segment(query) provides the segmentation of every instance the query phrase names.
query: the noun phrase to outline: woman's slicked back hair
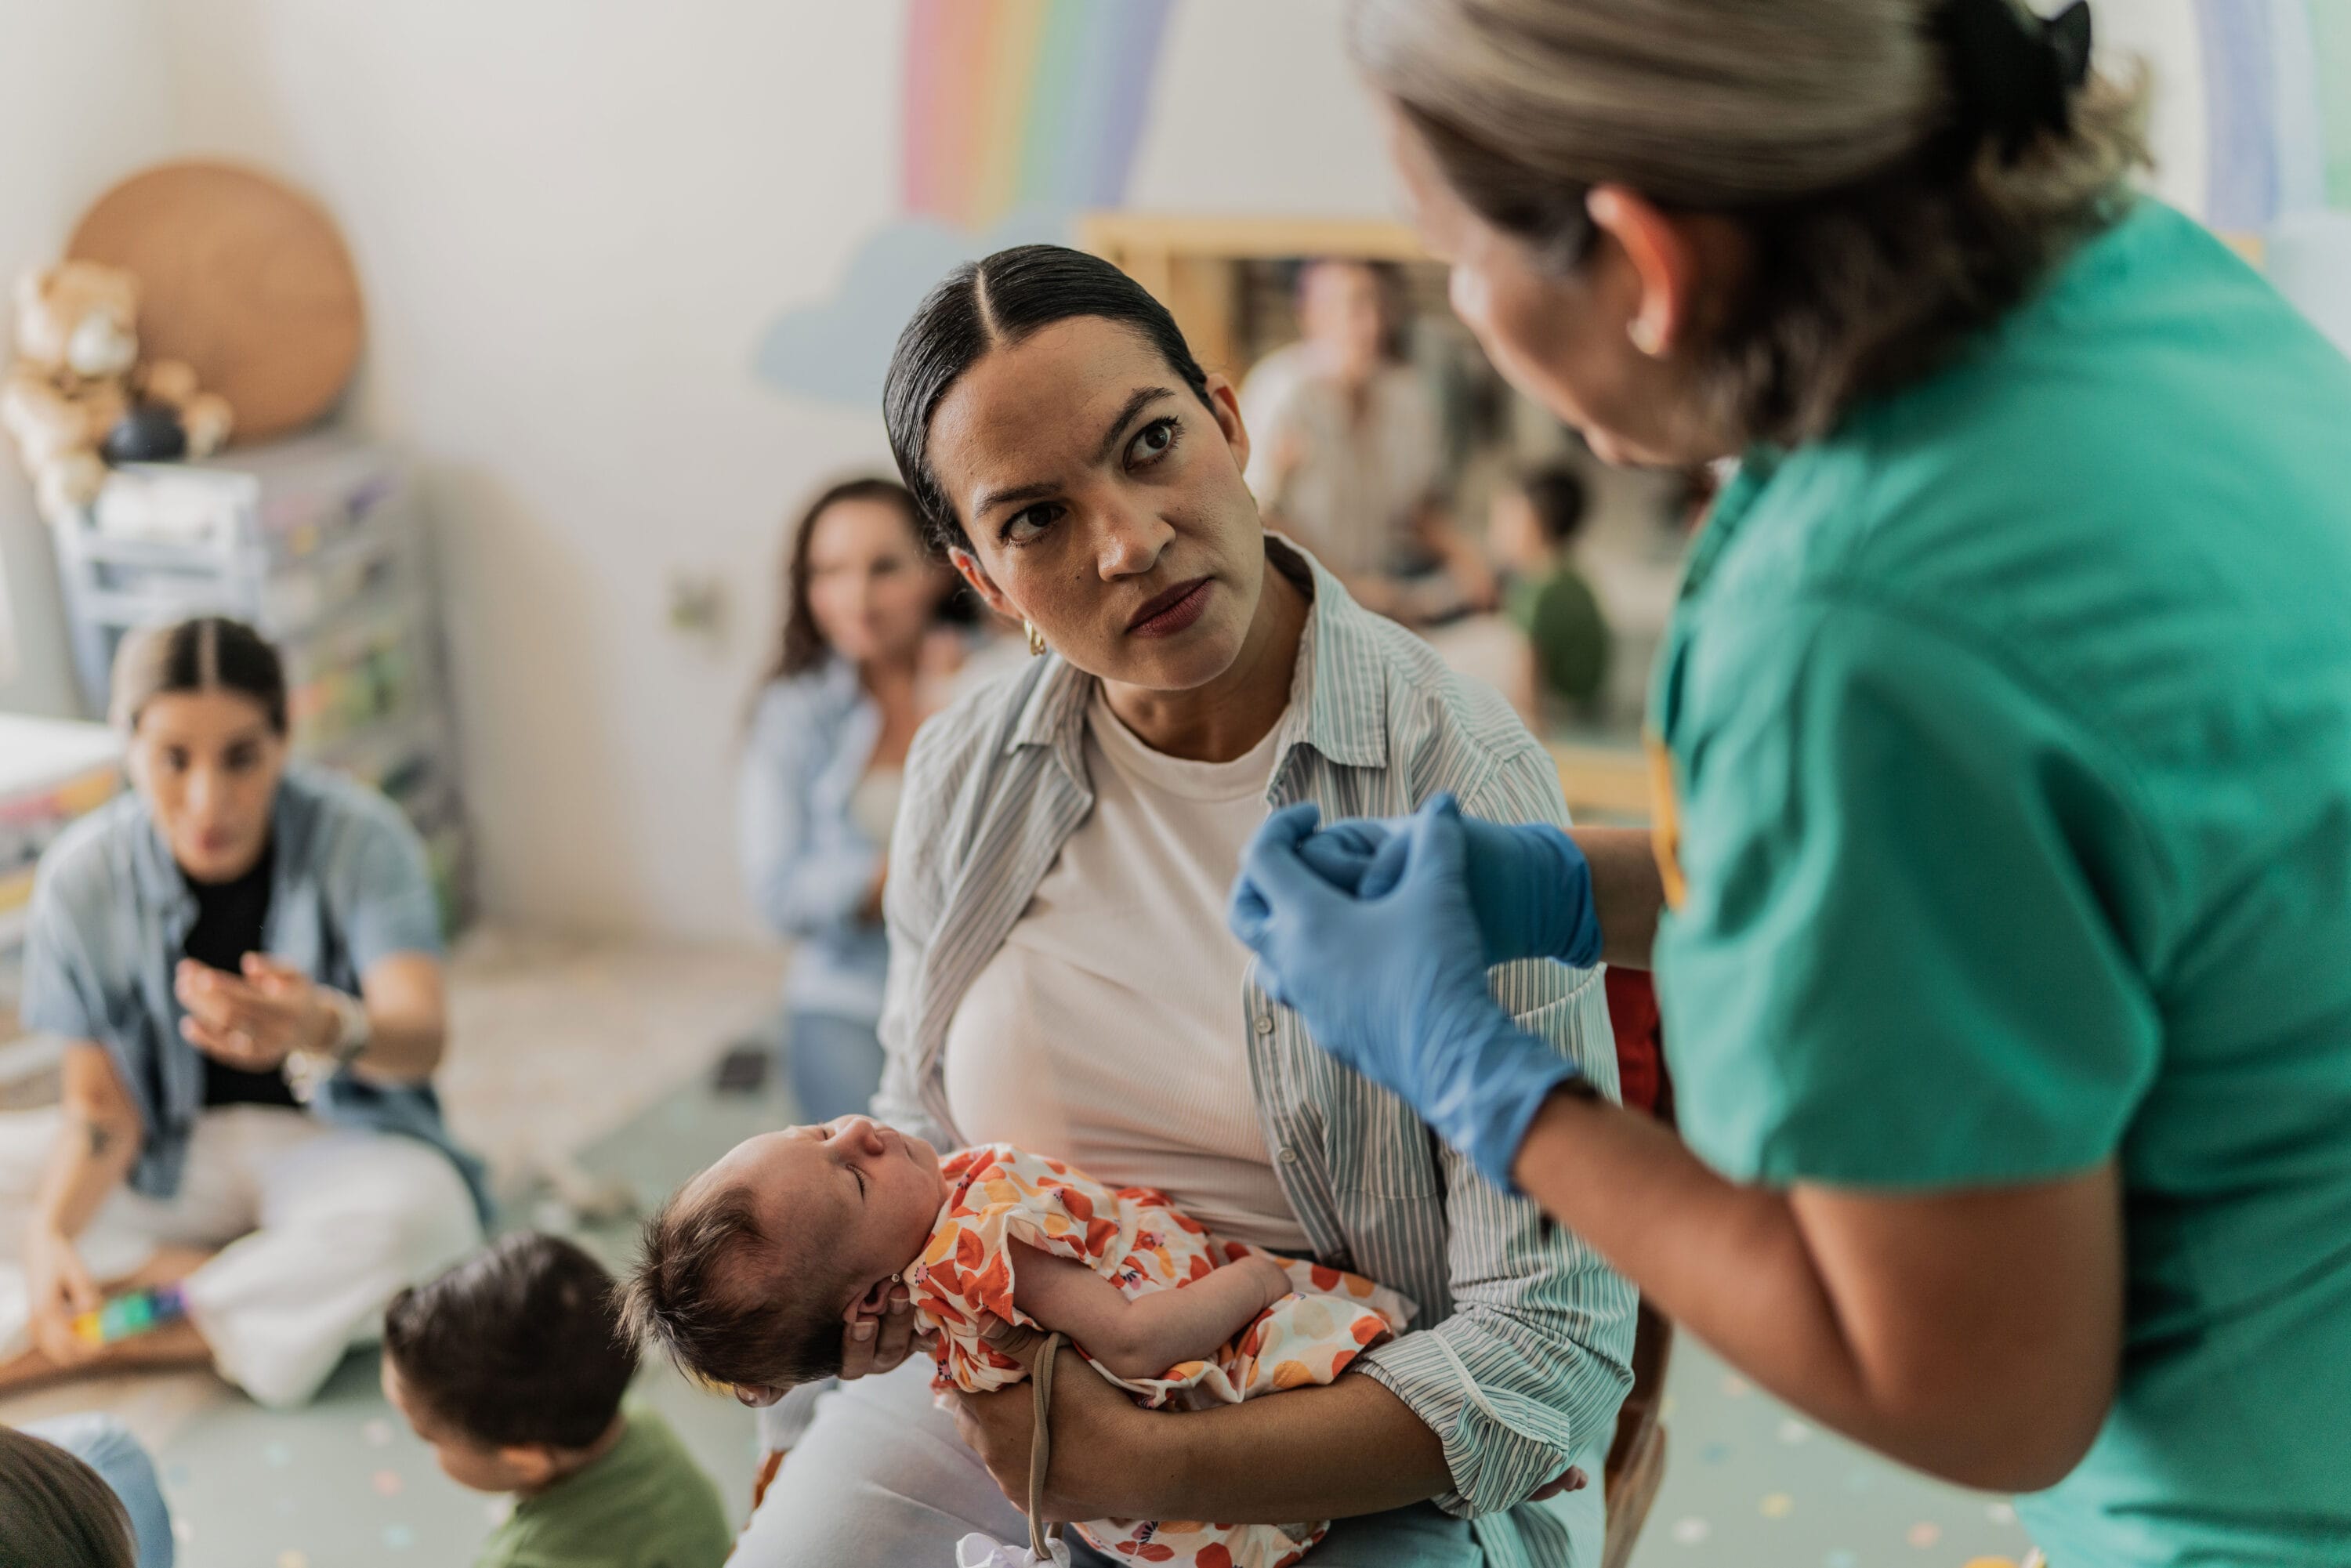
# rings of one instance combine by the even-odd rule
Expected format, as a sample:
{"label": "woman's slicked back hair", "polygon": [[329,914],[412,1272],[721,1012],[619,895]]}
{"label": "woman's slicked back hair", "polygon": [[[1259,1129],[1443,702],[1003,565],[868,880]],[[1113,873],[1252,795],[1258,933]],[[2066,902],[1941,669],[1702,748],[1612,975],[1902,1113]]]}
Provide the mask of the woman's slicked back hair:
{"label": "woman's slicked back hair", "polygon": [[1017,344],[1042,328],[1069,319],[1093,318],[1122,324],[1140,333],[1204,403],[1209,402],[1206,375],[1168,310],[1135,280],[1102,257],[1053,245],[1029,245],[1007,249],[954,269],[924,299],[898,338],[885,382],[883,408],[895,461],[935,546],[969,549],[962,523],[934,475],[927,454],[927,437],[936,408],[959,379],[997,347]]}

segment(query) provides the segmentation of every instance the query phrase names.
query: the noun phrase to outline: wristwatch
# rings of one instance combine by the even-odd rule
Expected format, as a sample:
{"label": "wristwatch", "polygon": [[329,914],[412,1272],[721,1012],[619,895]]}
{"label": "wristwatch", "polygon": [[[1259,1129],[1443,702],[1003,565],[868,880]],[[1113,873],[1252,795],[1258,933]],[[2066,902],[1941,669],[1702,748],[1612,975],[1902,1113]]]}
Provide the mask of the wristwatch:
{"label": "wristwatch", "polygon": [[326,1003],[337,1016],[337,1030],[333,1039],[324,1051],[318,1053],[326,1057],[339,1069],[350,1066],[367,1048],[371,1039],[371,1025],[364,1003],[359,998],[330,987],[320,987],[319,990]]}

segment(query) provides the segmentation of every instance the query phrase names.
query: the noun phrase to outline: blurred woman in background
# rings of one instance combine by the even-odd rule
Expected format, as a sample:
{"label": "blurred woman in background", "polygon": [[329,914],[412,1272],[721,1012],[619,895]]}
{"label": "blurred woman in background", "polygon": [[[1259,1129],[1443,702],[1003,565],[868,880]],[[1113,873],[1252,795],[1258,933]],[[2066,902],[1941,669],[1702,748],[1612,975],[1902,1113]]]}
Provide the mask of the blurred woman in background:
{"label": "blurred woman in background", "polygon": [[[25,949],[23,1023],[65,1040],[62,1107],[0,1122],[0,1385],[98,1366],[206,1362],[266,1406],[307,1402],[398,1290],[434,1274],[477,1242],[486,1205],[477,1166],[450,1144],[431,1082],[447,1038],[440,922],[423,844],[395,806],[371,789],[288,761],[286,677],[277,650],[241,622],[203,616],[137,633],[116,657],[112,705],[136,789],[81,821],[45,854],[38,872]],[[110,1344],[92,1343],[72,1325],[114,1289],[172,1288],[185,1320]]]}
{"label": "blurred woman in background", "polygon": [[893,480],[858,477],[829,487],[808,507],[789,544],[779,642],[752,711],[740,771],[739,836],[751,896],[769,927],[796,944],[786,992],[788,1072],[804,1116],[816,1121],[866,1108],[881,1078],[883,1053],[876,1033],[889,950],[880,913],[904,760],[914,731],[936,700],[936,685],[961,664],[962,638],[956,623],[972,619],[953,572],[923,542],[910,495]]}

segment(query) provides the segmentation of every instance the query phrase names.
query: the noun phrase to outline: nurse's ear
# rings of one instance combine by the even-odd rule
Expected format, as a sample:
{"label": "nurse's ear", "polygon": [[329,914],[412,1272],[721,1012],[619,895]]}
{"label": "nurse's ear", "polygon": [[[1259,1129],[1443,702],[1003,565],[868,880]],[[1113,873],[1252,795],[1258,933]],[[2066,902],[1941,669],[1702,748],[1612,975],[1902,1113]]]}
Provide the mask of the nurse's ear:
{"label": "nurse's ear", "polygon": [[1739,241],[1737,228],[1712,215],[1669,212],[1627,186],[1602,183],[1587,194],[1586,208],[1595,227],[1614,242],[1631,273],[1635,289],[1625,329],[1635,347],[1649,358],[1668,358],[1684,346],[1701,319],[1713,315],[1708,296],[1727,288]]}

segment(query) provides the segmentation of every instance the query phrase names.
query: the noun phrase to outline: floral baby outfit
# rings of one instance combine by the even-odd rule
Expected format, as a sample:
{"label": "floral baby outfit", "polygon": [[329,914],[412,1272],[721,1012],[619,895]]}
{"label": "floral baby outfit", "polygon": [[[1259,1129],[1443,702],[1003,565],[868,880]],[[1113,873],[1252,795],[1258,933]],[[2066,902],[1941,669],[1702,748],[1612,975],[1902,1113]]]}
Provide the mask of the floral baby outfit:
{"label": "floral baby outfit", "polygon": [[[1086,1265],[1130,1298],[1189,1283],[1253,1252],[1274,1259],[1290,1277],[1293,1288],[1207,1359],[1186,1362],[1144,1380],[1115,1377],[1087,1354],[1096,1371],[1150,1407],[1201,1408],[1303,1385],[1330,1384],[1365,1349],[1403,1330],[1416,1308],[1399,1293],[1353,1274],[1214,1238],[1156,1190],[1137,1187],[1113,1191],[1062,1163],[1000,1144],[956,1151],[941,1164],[950,1187],[929,1244],[906,1278],[918,1327],[939,1335],[937,1389],[986,1393],[1022,1380],[1024,1366],[980,1339],[983,1315],[1036,1327],[1014,1304],[1013,1240]],[[1329,1521],[1281,1525],[1105,1519],[1076,1527],[1100,1550],[1137,1562],[1221,1568],[1280,1568],[1297,1562],[1328,1530]]]}

